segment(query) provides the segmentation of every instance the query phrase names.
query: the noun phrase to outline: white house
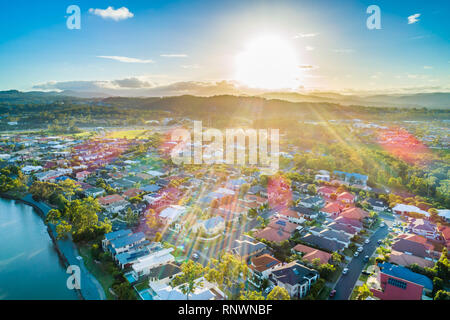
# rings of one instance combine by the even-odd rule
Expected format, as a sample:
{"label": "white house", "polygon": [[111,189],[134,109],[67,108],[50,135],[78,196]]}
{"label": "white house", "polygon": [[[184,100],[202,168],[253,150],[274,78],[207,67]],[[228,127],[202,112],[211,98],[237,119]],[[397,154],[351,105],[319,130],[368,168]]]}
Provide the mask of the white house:
{"label": "white house", "polygon": [[174,256],[170,253],[175,250],[172,248],[168,248],[166,249],[160,250],[153,253],[144,257],[139,258],[136,263],[132,264],[132,273],[135,279],[138,279],[143,276],[149,275],[151,270],[154,268],[165,265],[171,262],[174,262],[175,260]]}
{"label": "white house", "polygon": [[179,217],[185,214],[187,210],[186,207],[177,205],[172,205],[162,211],[159,215],[159,219],[164,223],[169,225],[179,219]]}
{"label": "white house", "polygon": [[29,174],[43,170],[43,167],[41,166],[26,166],[21,169],[23,173],[29,175]]}

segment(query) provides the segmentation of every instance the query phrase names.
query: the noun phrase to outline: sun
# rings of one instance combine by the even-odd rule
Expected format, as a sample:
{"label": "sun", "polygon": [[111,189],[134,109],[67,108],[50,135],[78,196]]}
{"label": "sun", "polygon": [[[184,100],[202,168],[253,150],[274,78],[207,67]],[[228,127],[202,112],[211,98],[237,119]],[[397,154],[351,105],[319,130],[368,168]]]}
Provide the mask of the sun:
{"label": "sun", "polygon": [[235,79],[240,83],[249,87],[267,89],[293,89],[299,86],[298,76],[299,64],[296,52],[287,41],[276,35],[266,35],[257,38],[247,44],[244,51],[238,54],[235,61],[236,67]]}

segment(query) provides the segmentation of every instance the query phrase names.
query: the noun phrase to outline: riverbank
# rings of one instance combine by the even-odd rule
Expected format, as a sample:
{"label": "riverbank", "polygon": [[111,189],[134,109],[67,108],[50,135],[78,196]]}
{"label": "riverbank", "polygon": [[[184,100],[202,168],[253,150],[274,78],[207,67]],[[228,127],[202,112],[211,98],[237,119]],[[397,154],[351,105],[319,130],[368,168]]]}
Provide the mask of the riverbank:
{"label": "riverbank", "polygon": [[[54,247],[62,264],[64,265],[66,269],[71,265],[76,265],[80,267],[81,273],[81,289],[76,291],[80,300],[106,300],[106,296],[102,287],[95,277],[88,271],[74,243],[71,239],[67,239],[57,240],[56,235],[56,227],[52,224],[47,225],[47,230],[54,245]],[[18,201],[34,208],[44,221],[48,213],[52,208],[44,203],[34,201],[31,195],[29,194],[24,197],[19,198],[6,194],[0,194],[0,197],[5,199]]]}

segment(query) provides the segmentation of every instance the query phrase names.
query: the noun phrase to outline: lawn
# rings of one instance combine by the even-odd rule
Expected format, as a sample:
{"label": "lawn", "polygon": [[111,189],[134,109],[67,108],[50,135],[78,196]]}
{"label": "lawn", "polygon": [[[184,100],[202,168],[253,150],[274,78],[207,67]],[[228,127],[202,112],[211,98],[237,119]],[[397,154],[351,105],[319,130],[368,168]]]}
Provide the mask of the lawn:
{"label": "lawn", "polygon": [[332,290],[332,289],[327,286],[324,286],[317,298],[316,300],[326,300],[328,299],[330,294]]}
{"label": "lawn", "polygon": [[140,292],[146,289],[149,289],[149,285],[148,281],[144,281],[139,283],[134,286],[137,291]]}
{"label": "lawn", "polygon": [[150,132],[149,130],[121,130],[123,131],[118,131],[108,132],[105,137],[105,138],[112,139],[120,139],[124,138],[129,139],[141,139],[145,138],[149,136]]}
{"label": "lawn", "polygon": [[78,247],[80,255],[81,255],[87,268],[101,284],[103,288],[108,300],[115,300],[115,298],[108,289],[113,285],[114,279],[111,274],[104,270],[101,264],[97,264],[94,260],[91,254],[89,245],[83,245]]}

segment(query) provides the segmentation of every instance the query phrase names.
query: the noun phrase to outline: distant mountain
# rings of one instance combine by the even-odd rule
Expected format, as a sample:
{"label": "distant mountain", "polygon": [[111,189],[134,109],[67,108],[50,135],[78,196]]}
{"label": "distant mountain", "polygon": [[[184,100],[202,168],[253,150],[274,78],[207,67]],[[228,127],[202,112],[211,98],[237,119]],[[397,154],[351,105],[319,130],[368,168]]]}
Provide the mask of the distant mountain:
{"label": "distant mountain", "polygon": [[[331,92],[315,92],[307,93],[285,92],[269,92],[258,95],[249,95],[237,94],[233,95],[243,98],[255,98],[273,100],[281,100],[289,102],[316,103],[328,103],[344,105],[344,106],[353,105],[376,107],[420,108],[441,109],[450,109],[450,93],[446,92],[406,94],[389,94],[369,95],[365,96],[359,95],[348,95]],[[119,94],[124,92],[98,92],[90,91],[84,92],[80,91],[46,92],[35,91],[27,92],[22,92],[15,90],[0,91],[0,102],[6,102],[19,104],[34,103],[51,103],[62,101],[95,99],[96,100],[118,97],[125,99],[130,99],[139,104],[143,104],[142,99],[150,98],[157,102],[161,98],[138,92],[143,95],[139,97]],[[167,97],[179,97],[179,95]],[[213,98],[216,96],[205,96]]]}
{"label": "distant mountain", "polygon": [[444,92],[426,93],[406,94],[396,94],[374,95],[363,96],[353,95],[345,95],[336,93],[322,92],[316,92],[308,94],[292,93],[280,92],[278,93],[265,93],[259,96],[270,99],[280,99],[293,102],[324,102],[337,103],[345,105],[359,105],[381,107],[417,108],[422,108],[424,107],[438,109],[446,109],[450,108],[450,93]]}

